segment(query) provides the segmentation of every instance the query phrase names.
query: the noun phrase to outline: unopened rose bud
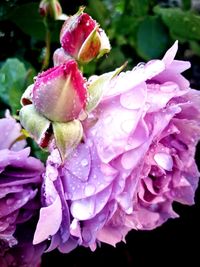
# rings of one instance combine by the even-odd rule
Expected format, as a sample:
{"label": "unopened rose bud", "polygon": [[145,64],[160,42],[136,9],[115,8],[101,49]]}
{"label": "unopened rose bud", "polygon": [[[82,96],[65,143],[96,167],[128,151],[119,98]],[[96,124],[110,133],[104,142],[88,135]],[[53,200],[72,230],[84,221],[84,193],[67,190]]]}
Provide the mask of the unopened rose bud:
{"label": "unopened rose bud", "polygon": [[39,8],[39,12],[41,16],[45,17],[49,17],[54,19],[58,19],[62,14],[62,9],[60,4],[58,0],[42,0],[40,3]]}
{"label": "unopened rose bud", "polygon": [[50,69],[38,75],[38,76],[34,85],[32,94],[33,94],[32,100],[35,107],[38,112],[45,117],[51,121],[62,122],[67,122],[77,118],[86,105],[87,93],[86,86],[86,82],[78,68],[77,64],[74,60],[70,60],[63,64]]}
{"label": "unopened rose bud", "polygon": [[63,48],[59,48],[54,52],[53,57],[54,66],[57,66],[67,62],[69,60],[73,58],[65,52]]}
{"label": "unopened rose bud", "polygon": [[76,14],[68,18],[65,22],[62,28],[60,36],[60,41],[62,46],[66,53],[73,57],[81,63],[86,63],[97,57],[101,56],[106,53],[110,52],[110,44],[108,38],[103,30],[99,28],[99,26],[96,21],[92,19],[89,15],[83,12],[84,8],[81,8]]}

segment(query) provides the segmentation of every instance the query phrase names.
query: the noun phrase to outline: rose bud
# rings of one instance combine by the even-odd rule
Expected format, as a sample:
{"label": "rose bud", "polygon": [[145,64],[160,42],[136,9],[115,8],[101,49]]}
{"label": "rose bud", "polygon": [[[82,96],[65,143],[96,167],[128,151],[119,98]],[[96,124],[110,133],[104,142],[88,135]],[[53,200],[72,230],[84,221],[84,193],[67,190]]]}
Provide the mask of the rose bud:
{"label": "rose bud", "polygon": [[74,60],[70,60],[65,63],[61,65],[52,68],[42,73],[37,76],[36,81],[33,88],[33,95],[32,99],[36,110],[42,115],[51,121],[62,122],[67,122],[78,118],[79,114],[84,110],[86,103],[87,97],[86,82],[78,68],[77,64]]}
{"label": "rose bud", "polygon": [[40,15],[44,17],[48,17],[52,18],[56,20],[56,19],[60,19],[59,18],[62,14],[62,9],[60,4],[58,0],[50,0],[52,1],[46,0],[42,0],[40,3],[39,7],[39,11]]}
{"label": "rose bud", "polygon": [[66,53],[64,49],[62,47],[57,49],[56,49],[53,55],[53,58],[54,66],[57,66],[62,64],[66,62],[71,59],[72,59],[72,57]]}
{"label": "rose bud", "polygon": [[110,51],[110,44],[108,38],[103,30],[99,28],[99,26],[96,21],[92,19],[89,15],[83,12],[84,8],[80,8],[80,10],[74,15],[68,18],[65,22],[62,28],[60,35],[60,41],[62,46],[66,53],[73,57],[81,63],[87,63],[93,59],[102,55]]}

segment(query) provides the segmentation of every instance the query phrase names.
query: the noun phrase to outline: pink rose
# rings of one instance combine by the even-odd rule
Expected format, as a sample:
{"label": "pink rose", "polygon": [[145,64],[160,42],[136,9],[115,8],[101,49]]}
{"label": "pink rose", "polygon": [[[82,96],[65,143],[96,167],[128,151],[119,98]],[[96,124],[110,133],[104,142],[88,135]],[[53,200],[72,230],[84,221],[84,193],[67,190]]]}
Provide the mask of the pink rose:
{"label": "pink rose", "polygon": [[102,98],[95,109],[90,114],[83,124],[84,132],[84,139],[69,156],[64,165],[62,165],[57,149],[53,150],[47,162],[46,172],[44,176],[43,195],[44,206],[41,210],[40,217],[34,237],[34,244],[40,243],[48,237],[52,236],[51,248],[57,247],[64,252],[70,251],[77,245],[89,246],[92,250],[96,248],[96,244],[100,241],[114,245],[125,238],[126,234],[132,229],[152,229],[162,224],[169,218],[178,217],[171,206],[174,201],[189,205],[193,204],[194,194],[198,183],[199,175],[194,159],[195,148],[200,136],[200,93],[189,88],[189,83],[180,73],[190,67],[190,63],[173,59],[177,51],[177,41],[167,52],[162,60],[153,60],[145,64],[141,65],[114,78],[104,86]]}

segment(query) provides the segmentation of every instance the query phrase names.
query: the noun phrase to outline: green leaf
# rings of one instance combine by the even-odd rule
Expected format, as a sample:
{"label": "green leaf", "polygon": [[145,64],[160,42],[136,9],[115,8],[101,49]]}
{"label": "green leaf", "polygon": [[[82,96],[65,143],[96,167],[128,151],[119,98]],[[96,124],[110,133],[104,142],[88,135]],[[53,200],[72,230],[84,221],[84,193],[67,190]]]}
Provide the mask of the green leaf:
{"label": "green leaf", "polygon": [[182,0],[182,8],[185,10],[189,10],[191,7],[191,0]]}
{"label": "green leaf", "polygon": [[40,15],[38,9],[39,11],[39,3],[29,3],[21,5],[20,5],[14,8],[11,14],[10,13],[10,18],[21,30],[27,34],[32,36],[40,40],[44,40],[45,36],[45,28],[42,17]]}
{"label": "green leaf", "polygon": [[10,106],[14,114],[16,111],[20,106],[20,99],[23,92],[24,91],[25,83],[27,72],[23,63],[21,62],[16,58],[11,58],[6,61],[0,70],[0,97],[4,103]]}
{"label": "green leaf", "polygon": [[120,35],[118,34],[125,35],[132,35],[135,31],[138,26],[141,19],[140,18],[130,17],[132,16],[123,15],[118,18],[116,22],[116,35]]}
{"label": "green leaf", "polygon": [[160,15],[161,15],[162,19],[164,22],[169,28],[172,33],[173,34],[179,36],[187,41],[188,40],[200,40],[200,16],[195,14],[191,11],[184,11],[178,8],[162,8],[158,6],[154,7],[154,12]]}
{"label": "green leaf", "polygon": [[109,13],[105,5],[102,1],[98,0],[88,0],[89,4],[86,9],[87,14],[88,13],[100,23],[101,27],[104,28],[105,28],[106,24],[106,22],[105,18],[108,18],[109,14]]}
{"label": "green leaf", "polygon": [[65,123],[56,122],[52,122],[53,127],[53,131],[56,142],[56,144],[60,153],[62,160],[64,161],[67,157],[80,142],[82,138],[83,134],[83,130],[81,122],[78,120],[75,120]]}
{"label": "green leaf", "polygon": [[191,50],[198,56],[200,56],[200,44],[198,42],[194,41],[191,41],[189,42]]}
{"label": "green leaf", "polygon": [[48,120],[44,117],[39,114],[35,109],[33,105],[27,105],[21,108],[19,115],[21,124],[30,135],[30,136],[34,138],[35,141],[39,144],[40,144],[45,136],[46,131],[49,129],[50,125],[50,121]]}
{"label": "green leaf", "polygon": [[138,17],[144,16],[148,13],[149,7],[149,0],[131,0],[131,4],[134,15]]}
{"label": "green leaf", "polygon": [[104,58],[98,65],[98,67],[99,71],[103,72],[107,72],[108,71],[113,70],[113,66],[119,66],[123,64],[127,59],[124,54],[120,47],[113,47],[107,58]]}
{"label": "green leaf", "polygon": [[[39,40],[43,40],[45,39],[46,31],[44,22],[42,17],[40,16],[39,11],[39,3],[28,3],[26,4],[20,5],[14,8],[13,9],[9,16],[10,20],[14,22],[23,32]],[[63,21],[54,21],[48,23],[50,23],[51,36],[53,41],[59,41],[59,34]]]}
{"label": "green leaf", "polygon": [[162,22],[159,18],[152,16],[147,16],[143,21],[140,25],[139,24],[136,40],[136,48],[139,55],[146,60],[159,57],[164,53],[168,46],[168,36],[165,27],[162,23]]}
{"label": "green leaf", "polygon": [[118,68],[114,71],[107,73],[104,74],[100,76],[92,82],[91,83],[88,88],[89,98],[89,100],[86,109],[89,112],[96,108],[96,107],[102,99],[105,89],[110,81],[123,70],[127,63],[126,63],[119,68]]}

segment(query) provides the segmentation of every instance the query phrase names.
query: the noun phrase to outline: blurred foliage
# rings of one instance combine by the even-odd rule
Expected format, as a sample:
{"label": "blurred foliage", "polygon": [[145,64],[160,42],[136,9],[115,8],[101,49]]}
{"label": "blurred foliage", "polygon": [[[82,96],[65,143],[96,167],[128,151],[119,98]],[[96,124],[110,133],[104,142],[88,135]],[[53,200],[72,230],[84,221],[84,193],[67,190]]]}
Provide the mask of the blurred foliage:
{"label": "blurred foliage", "polygon": [[[75,13],[78,9],[80,5],[86,6],[86,11],[95,19],[96,19],[109,36],[112,47],[110,54],[97,61],[94,61],[85,66],[84,73],[86,77],[94,74],[100,74],[114,69],[120,66],[127,60],[129,69],[140,62],[162,57],[165,52],[173,43],[177,38],[179,41],[179,50],[178,57],[192,61],[192,69],[186,73],[193,87],[200,88],[199,76],[200,72],[199,60],[200,52],[200,1],[190,0],[168,0],[164,1],[148,0],[84,0],[70,1],[60,0],[61,5],[65,14],[70,15]],[[0,9],[0,45],[1,49],[0,58],[0,114],[2,117],[6,107],[10,109],[12,114],[16,114],[20,106],[19,101],[22,93],[28,85],[33,82],[33,78],[42,68],[46,53],[48,47],[51,59],[53,51],[60,46],[59,39],[59,33],[63,21],[46,20],[40,16],[38,10],[40,0],[1,0]],[[47,44],[47,31],[50,33],[49,44]],[[52,59],[48,64],[52,67]]]}
{"label": "blurred foliage", "polygon": [[[200,56],[200,18],[198,6],[195,0],[179,0],[175,1],[169,0],[164,1],[148,0],[93,0],[67,1],[61,1],[61,3],[64,13],[69,15],[75,13],[80,5],[85,5],[88,13],[96,19],[105,30],[109,36],[113,48],[110,54],[97,62],[93,62],[86,66],[84,75],[88,76],[94,73],[99,74],[119,66],[128,60],[130,68],[138,62],[161,57],[169,46],[177,39],[181,42],[183,58],[188,55]],[[30,62],[37,72],[41,69],[42,61],[44,60],[46,27],[44,19],[40,16],[38,11],[39,1],[11,0],[3,0],[0,9],[0,40],[3,48],[0,57],[1,62],[12,56]],[[59,47],[59,33],[62,23],[61,21],[50,21],[49,25],[51,33],[51,56],[55,48]]]}

